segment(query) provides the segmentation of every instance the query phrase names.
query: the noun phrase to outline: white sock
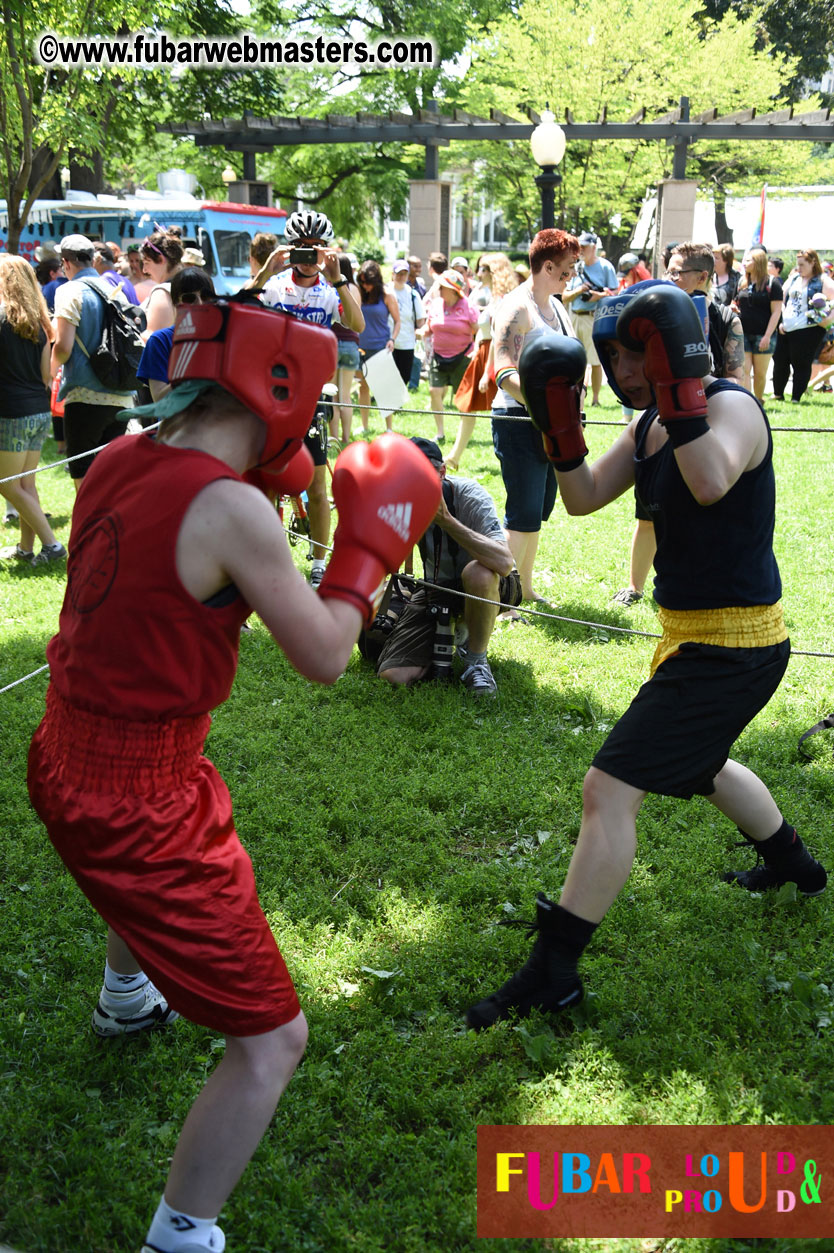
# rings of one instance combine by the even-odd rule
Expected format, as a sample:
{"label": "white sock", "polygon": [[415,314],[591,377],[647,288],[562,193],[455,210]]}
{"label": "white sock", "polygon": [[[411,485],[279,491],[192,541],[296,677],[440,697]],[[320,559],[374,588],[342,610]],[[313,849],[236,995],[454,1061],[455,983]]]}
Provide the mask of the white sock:
{"label": "white sock", "polygon": [[318,559],[314,558],[312,561],[312,569],[325,569],[326,563],[324,559]]}
{"label": "white sock", "polygon": [[477,653],[473,651],[466,651],[465,661],[467,666],[486,660],[486,652],[481,652]]}
{"label": "white sock", "polygon": [[143,971],[130,975],[115,972],[106,961],[104,979],[101,995],[101,1000],[105,1008],[117,1009],[122,1012],[128,1012],[142,1005],[144,988],[148,982],[148,977]]}
{"label": "white sock", "polygon": [[207,1253],[223,1253],[225,1246],[225,1238],[221,1229],[217,1226],[215,1218],[201,1219],[173,1209],[168,1205],[163,1195],[147,1235],[145,1244],[161,1253],[176,1253],[180,1250],[205,1249]]}

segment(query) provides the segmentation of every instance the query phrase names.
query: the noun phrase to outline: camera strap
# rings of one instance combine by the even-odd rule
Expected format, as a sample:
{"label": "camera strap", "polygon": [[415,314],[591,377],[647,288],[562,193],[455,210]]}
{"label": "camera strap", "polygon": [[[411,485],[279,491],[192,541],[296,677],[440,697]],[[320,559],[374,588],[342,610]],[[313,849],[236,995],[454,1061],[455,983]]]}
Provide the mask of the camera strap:
{"label": "camera strap", "polygon": [[[433,581],[437,582],[444,540],[445,539],[450,557],[455,562],[459,546],[456,542],[446,535],[440,526],[435,523],[419,542],[418,546],[424,568],[424,577],[429,578],[426,568],[426,562],[429,549],[429,538],[431,539],[433,563]],[[449,512],[453,517],[457,516],[454,507],[454,489],[453,484],[444,478],[442,482],[442,491],[445,504]]]}

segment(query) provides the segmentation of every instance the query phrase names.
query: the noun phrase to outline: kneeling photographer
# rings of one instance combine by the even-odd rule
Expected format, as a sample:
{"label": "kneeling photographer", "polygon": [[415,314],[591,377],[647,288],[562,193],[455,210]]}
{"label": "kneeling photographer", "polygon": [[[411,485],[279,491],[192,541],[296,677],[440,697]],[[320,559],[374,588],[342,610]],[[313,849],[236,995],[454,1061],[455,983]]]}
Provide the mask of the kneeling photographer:
{"label": "kneeling photographer", "polygon": [[[451,678],[453,638],[459,639],[457,652],[464,665],[459,679],[474,696],[494,696],[498,690],[486,654],[498,611],[498,603],[517,605],[521,598],[520,581],[493,502],[487,490],[475,481],[455,477],[447,478],[441,451],[435,441],[413,436],[413,441],[433,465],[442,481],[443,492],[435,518],[419,545],[426,582],[434,587],[417,586],[389,635],[376,662],[379,676],[395,685],[408,685],[425,678]],[[461,591],[482,599],[463,599]],[[452,621],[458,620],[454,637]]]}

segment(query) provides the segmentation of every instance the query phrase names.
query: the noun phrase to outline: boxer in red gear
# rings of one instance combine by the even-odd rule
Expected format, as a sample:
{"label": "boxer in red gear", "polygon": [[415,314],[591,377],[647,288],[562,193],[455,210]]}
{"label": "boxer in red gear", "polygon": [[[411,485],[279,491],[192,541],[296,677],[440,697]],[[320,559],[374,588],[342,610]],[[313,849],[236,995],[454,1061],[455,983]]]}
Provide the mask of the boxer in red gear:
{"label": "boxer in red gear", "polygon": [[[171,393],[146,411],[164,421],[156,440],[145,434],[116,442],[96,462],[79,492],[73,516],[67,589],[57,633],[47,648],[51,671],[46,713],[29,749],[29,796],[62,859],[109,928],[105,984],[93,1021],[99,1035],[116,1035],[172,1021],[179,1013],[226,1035],[225,1054],[190,1110],[174,1154],[166,1188],[146,1238],[145,1253],[220,1253],[226,1244],[216,1216],[256,1148],[305,1049],[307,1029],[289,974],[258,902],[251,864],[236,835],[227,788],[202,752],[211,709],[226,700],[235,674],[240,626],[251,610],[258,613],[296,670],[315,681],[332,684],[343,671],[362,624],[361,610],[345,596],[322,600],[294,568],[283,529],[265,494],[241,477],[263,461],[279,473],[300,445],[322,384],[334,371],[333,337],[272,310],[221,302],[215,307],[188,307],[175,327]],[[351,569],[388,562],[396,570],[438,507],[439,484],[422,456],[407,440],[392,435],[383,455],[396,500],[372,481],[364,504],[362,466],[355,467],[354,530],[336,543]],[[383,507],[405,502],[410,524],[393,535]],[[252,361],[253,329],[264,334],[265,351]],[[370,537],[370,558],[363,558],[363,533]],[[371,593],[360,581],[361,605]]]}

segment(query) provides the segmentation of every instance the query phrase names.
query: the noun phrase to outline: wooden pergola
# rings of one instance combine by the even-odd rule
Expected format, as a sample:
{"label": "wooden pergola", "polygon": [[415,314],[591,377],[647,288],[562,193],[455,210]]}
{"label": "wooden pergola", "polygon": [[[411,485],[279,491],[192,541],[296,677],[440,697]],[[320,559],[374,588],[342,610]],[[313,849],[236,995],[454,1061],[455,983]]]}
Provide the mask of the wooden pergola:
{"label": "wooden pergola", "polygon": [[[438,150],[456,140],[528,140],[542,117],[530,108],[523,119],[512,117],[492,108],[487,118],[456,109],[447,116],[430,107],[411,113],[392,111],[385,113],[328,114],[323,117],[257,117],[249,112],[239,119],[208,119],[161,125],[158,129],[192,139],[198,147],[217,145],[244,155],[244,179],[255,179],[255,157],[281,146],[338,143],[409,142],[426,146],[425,179],[438,178]],[[678,107],[649,121],[643,108],[624,121],[609,120],[606,107],[594,122],[577,122],[568,108],[560,122],[568,142],[595,140],[636,140],[669,142],[674,148],[673,179],[685,179],[689,146],[703,140],[834,142],[834,123],[830,109],[797,114],[793,106],[760,115],[753,108],[721,116],[715,108],[690,116],[689,99],[683,96]]]}

